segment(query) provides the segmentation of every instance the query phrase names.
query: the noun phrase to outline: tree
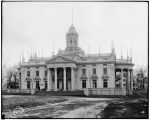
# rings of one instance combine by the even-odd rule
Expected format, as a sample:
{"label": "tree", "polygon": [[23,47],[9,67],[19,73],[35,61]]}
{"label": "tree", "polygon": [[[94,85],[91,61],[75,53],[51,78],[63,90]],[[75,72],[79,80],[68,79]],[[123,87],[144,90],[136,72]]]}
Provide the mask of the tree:
{"label": "tree", "polygon": [[7,86],[10,88],[16,88],[17,87],[18,89],[19,77],[19,73],[16,65],[12,66],[14,67],[10,67],[6,70],[7,78]]}
{"label": "tree", "polygon": [[137,81],[140,87],[140,89],[144,89],[145,84],[148,84],[145,82],[147,79],[147,71],[148,69],[146,67],[142,66],[138,66],[135,70],[135,74],[137,79]]}
{"label": "tree", "polygon": [[2,69],[1,67],[2,75],[2,88],[5,88],[6,82],[6,64],[2,64]]}

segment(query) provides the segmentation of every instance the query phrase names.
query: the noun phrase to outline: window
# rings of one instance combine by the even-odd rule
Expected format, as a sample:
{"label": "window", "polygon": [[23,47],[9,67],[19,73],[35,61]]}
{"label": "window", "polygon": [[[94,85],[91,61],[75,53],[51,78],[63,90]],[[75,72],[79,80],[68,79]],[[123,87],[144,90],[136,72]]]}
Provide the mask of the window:
{"label": "window", "polygon": [[27,67],[27,69],[30,69],[30,67]]}
{"label": "window", "polygon": [[36,67],[36,69],[39,69],[39,67]]}
{"label": "window", "polygon": [[126,86],[124,83],[123,86]]}
{"label": "window", "polygon": [[82,88],[86,88],[86,80],[82,80]]}
{"label": "window", "polygon": [[47,81],[45,81],[45,90],[47,90]]}
{"label": "window", "polygon": [[45,71],[45,76],[47,76],[47,71]]}
{"label": "window", "polygon": [[27,81],[27,89],[30,89],[30,81]]}
{"label": "window", "polygon": [[82,74],[86,74],[86,69],[82,69]]}
{"label": "window", "polygon": [[40,90],[39,81],[36,81],[36,89]]}
{"label": "window", "polygon": [[103,71],[104,74],[107,74],[107,68],[104,68]]}
{"label": "window", "polygon": [[93,69],[93,74],[96,74],[96,69]]}
{"label": "window", "polygon": [[36,71],[36,76],[39,76],[39,71]]}
{"label": "window", "polygon": [[97,88],[97,80],[93,80],[93,88]]}
{"label": "window", "polygon": [[103,82],[103,88],[107,88],[108,86],[108,84],[107,79],[104,79]]}
{"label": "window", "polygon": [[27,71],[27,76],[30,76],[30,71]]}

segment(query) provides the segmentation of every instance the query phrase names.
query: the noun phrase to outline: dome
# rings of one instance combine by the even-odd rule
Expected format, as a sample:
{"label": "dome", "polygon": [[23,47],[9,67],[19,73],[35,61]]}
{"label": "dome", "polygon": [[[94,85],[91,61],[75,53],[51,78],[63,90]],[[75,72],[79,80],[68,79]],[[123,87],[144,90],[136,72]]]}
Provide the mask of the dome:
{"label": "dome", "polygon": [[73,33],[77,34],[75,27],[74,28],[73,23],[69,28],[68,34],[75,34]]}

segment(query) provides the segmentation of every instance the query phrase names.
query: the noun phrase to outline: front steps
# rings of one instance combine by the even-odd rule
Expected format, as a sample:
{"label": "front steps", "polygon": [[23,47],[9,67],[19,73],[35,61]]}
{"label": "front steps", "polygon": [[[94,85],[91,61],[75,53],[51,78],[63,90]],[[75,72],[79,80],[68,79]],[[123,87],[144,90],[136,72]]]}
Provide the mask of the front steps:
{"label": "front steps", "polygon": [[51,96],[85,96],[84,91],[82,90],[78,90],[74,91],[36,91],[35,95],[41,95],[46,96],[44,95]]}

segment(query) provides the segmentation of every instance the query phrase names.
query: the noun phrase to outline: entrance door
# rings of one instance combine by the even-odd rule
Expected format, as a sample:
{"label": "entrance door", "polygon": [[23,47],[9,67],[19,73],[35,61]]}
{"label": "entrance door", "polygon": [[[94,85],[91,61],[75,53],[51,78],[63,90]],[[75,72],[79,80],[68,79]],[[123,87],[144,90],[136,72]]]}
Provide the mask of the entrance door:
{"label": "entrance door", "polygon": [[57,85],[58,83],[58,88],[59,90],[63,90],[64,88],[64,86],[63,79],[59,79]]}
{"label": "entrance door", "polygon": [[71,88],[71,80],[69,78],[66,82],[66,90],[70,90]]}

